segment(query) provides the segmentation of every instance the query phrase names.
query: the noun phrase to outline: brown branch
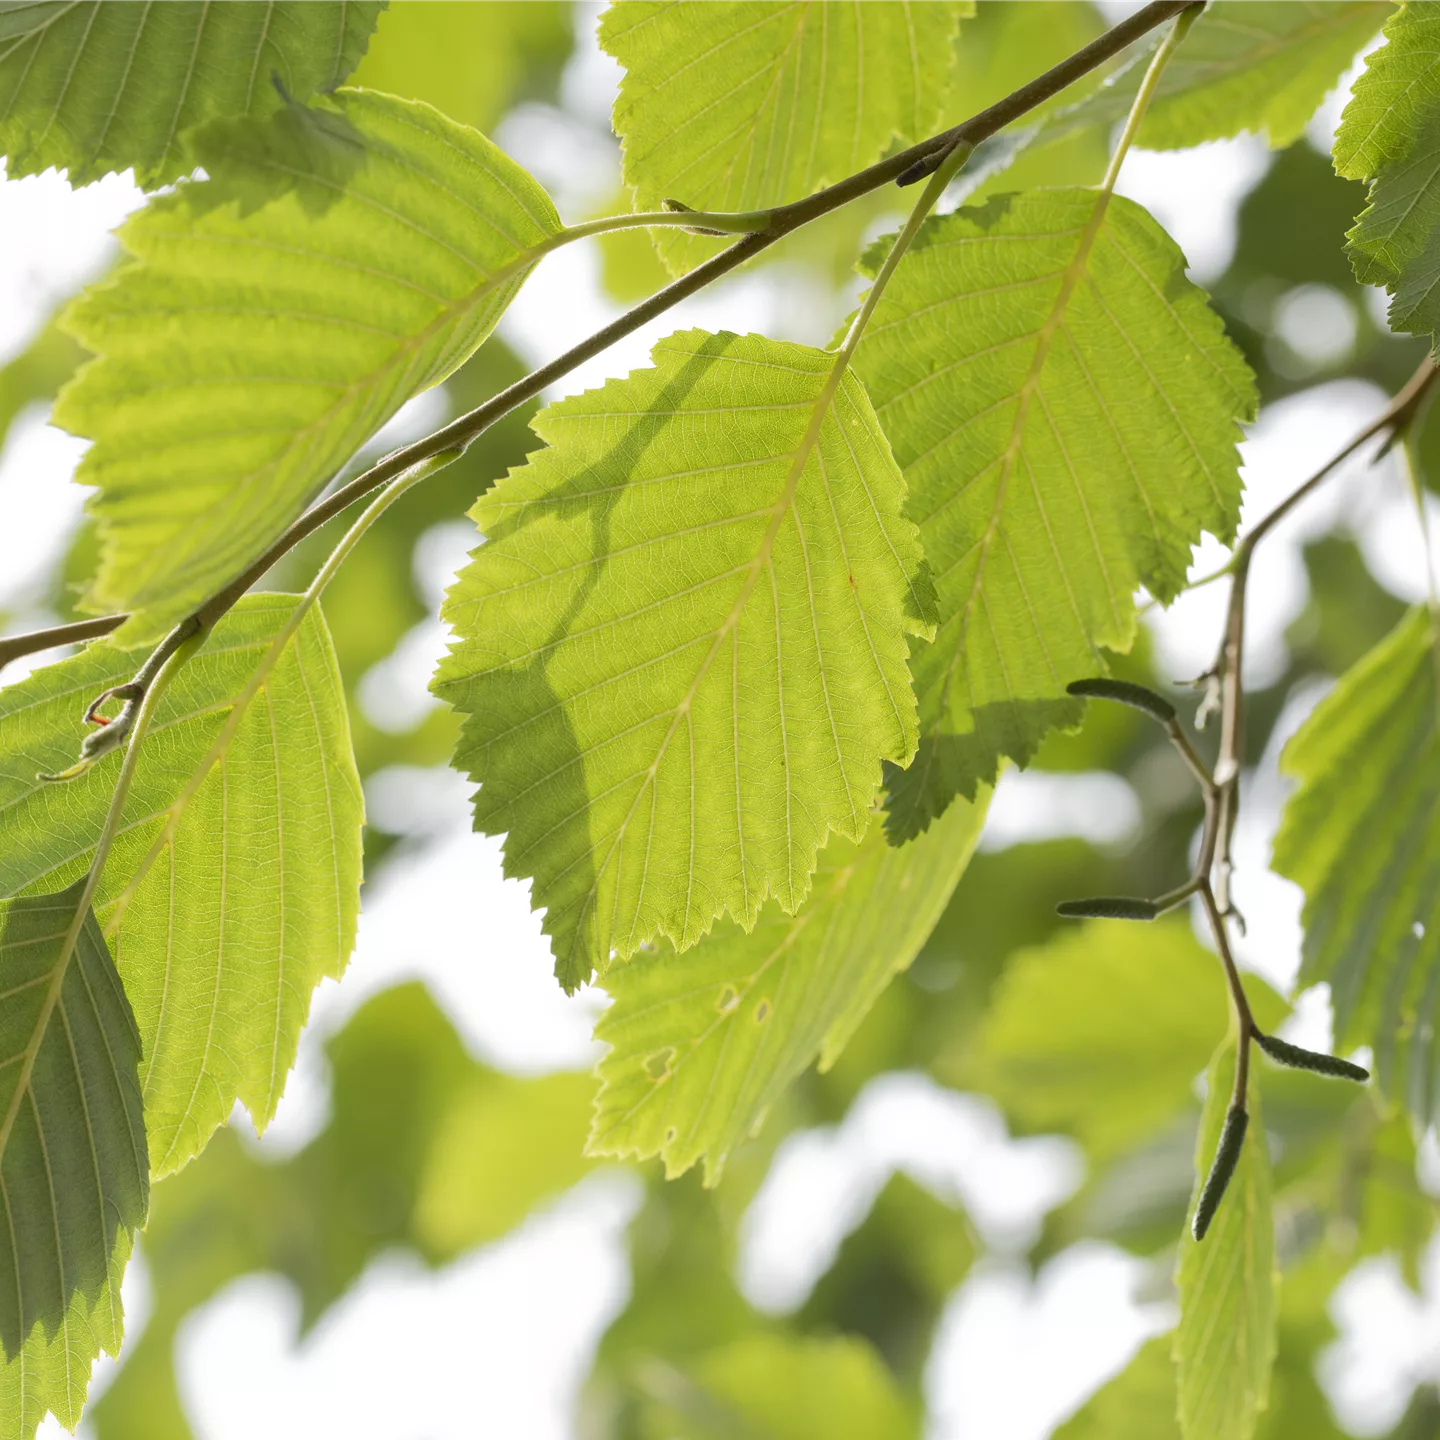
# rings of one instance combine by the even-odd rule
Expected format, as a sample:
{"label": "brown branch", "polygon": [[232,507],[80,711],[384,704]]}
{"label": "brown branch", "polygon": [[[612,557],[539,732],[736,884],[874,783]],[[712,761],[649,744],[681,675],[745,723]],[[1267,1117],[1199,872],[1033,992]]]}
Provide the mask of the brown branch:
{"label": "brown branch", "polygon": [[127,617],[123,615],[110,615],[43,629],[0,639],[0,670],[20,657],[65,645],[79,643],[111,633]]}
{"label": "brown branch", "polygon": [[1416,416],[1440,373],[1429,355],[1382,414],[1358,434],[1257,523],[1239,543],[1231,563],[1233,575],[1223,639],[1213,667],[1199,678],[1218,688],[1221,734],[1215,776],[1220,793],[1218,824],[1214,848],[1215,899],[1222,919],[1236,914],[1229,894],[1232,869],[1231,840],[1238,812],[1240,776],[1244,761],[1244,714],[1243,667],[1245,635],[1245,606],[1250,566],[1257,546],[1281,521],[1352,456],[1377,437],[1385,437],[1371,461],[1383,455]]}
{"label": "brown branch", "polygon": [[[1040,76],[974,116],[810,196],[774,210],[768,228],[751,233],[635,307],[576,346],[451,423],[388,456],[308,509],[245,571],[204,602],[161,641],[137,681],[153,673],[188,637],[214,624],[284,554],[339,513],[416,464],[446,449],[465,448],[508,412],[540,395],[546,388],[617,342],[794,231],[896,180],[907,184],[931,172],[960,144],[978,145],[1066,88],[1169,19],[1200,6],[1203,0],[1156,0]],[[45,639],[50,631],[0,641],[0,663],[63,641]],[[112,632],[130,617],[122,613],[82,623],[90,627],[83,639]]]}

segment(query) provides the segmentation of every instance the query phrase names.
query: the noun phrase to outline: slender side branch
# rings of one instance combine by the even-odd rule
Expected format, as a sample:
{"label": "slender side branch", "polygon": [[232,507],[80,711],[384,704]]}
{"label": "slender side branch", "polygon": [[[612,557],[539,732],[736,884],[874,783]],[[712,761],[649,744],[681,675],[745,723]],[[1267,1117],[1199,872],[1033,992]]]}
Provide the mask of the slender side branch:
{"label": "slender side branch", "polygon": [[[161,662],[191,635],[212,624],[286,552],[349,506],[433,454],[468,446],[506,413],[541,394],[550,385],[683,300],[743,264],[787,234],[896,180],[907,184],[931,174],[963,147],[973,148],[1124,50],[1133,42],[1174,16],[1203,8],[1203,0],[1155,0],[1065,60],[971,118],[805,198],[769,211],[764,229],[754,227],[768,212],[729,214],[680,210],[608,218],[570,228],[566,238],[640,224],[681,224],[747,232],[736,243],[644,301],[578,345],[448,425],[390,455],[307,510],[246,571],[206,601],[162,641],[156,652]],[[16,636],[0,643],[0,664],[57,644],[109,634],[130,617],[121,613],[83,622],[83,634],[75,627]]]}
{"label": "slender side branch", "polygon": [[1347,460],[1376,438],[1384,438],[1372,459],[1381,457],[1413,421],[1440,373],[1434,361],[1428,355],[1411,379],[1378,418],[1360,432],[1260,520],[1237,545],[1230,567],[1233,576],[1222,642],[1214,665],[1195,682],[1208,688],[1196,721],[1202,727],[1208,715],[1218,708],[1222,724],[1215,778],[1220,788],[1219,822],[1215,843],[1215,897],[1222,917],[1238,916],[1229,893],[1232,872],[1231,841],[1238,810],[1240,776],[1244,758],[1243,662],[1245,638],[1245,604],[1251,563],[1258,544]]}

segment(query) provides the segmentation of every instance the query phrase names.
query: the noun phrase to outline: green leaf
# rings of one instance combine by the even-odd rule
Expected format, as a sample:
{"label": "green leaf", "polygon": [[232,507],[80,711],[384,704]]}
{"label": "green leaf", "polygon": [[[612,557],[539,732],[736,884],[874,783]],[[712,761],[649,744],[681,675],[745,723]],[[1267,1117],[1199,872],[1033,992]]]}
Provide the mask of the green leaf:
{"label": "green leaf", "polygon": [[[324,976],[339,976],[352,949],[358,908],[362,803],[351,751],[341,683],[319,607],[313,607],[277,652],[273,643],[293,619],[297,598],[263,593],[242,600],[170,686],[157,711],[95,902],[143,1036],[142,1078],[153,1169],[161,1176],[194,1156],[240,1098],[262,1129],[280,1100],[314,988]],[[56,887],[87,867],[120,760],[113,755],[68,785],[42,785],[34,776],[73,760],[78,715],[89,698],[135,673],[145,654],[103,643],[0,691],[0,807],[8,820],[0,853],[0,893]]]}
{"label": "green leaf", "polygon": [[724,910],[750,928],[768,895],[793,914],[806,895],[818,851],[832,830],[857,841],[866,829],[883,758],[903,763],[913,754],[915,727],[905,636],[926,632],[933,602],[913,526],[900,516],[904,485],[860,383],[851,373],[832,386],[833,354],[760,337],[685,331],[656,344],[651,368],[549,407],[532,424],[548,445],[481,499],[470,513],[487,538],[449,593],[443,614],[459,638],[432,687],[467,716],[454,764],[482,784],[475,806],[477,830],[506,833],[506,874],[534,876],[533,899],[554,942],[557,976],[569,990],[658,935],[688,949]]}
{"label": "green leaf", "polygon": [[1137,1353],[1128,1366],[1096,1393],[1080,1411],[1056,1430],[1051,1440],[1179,1440],[1180,1432],[1175,1416],[1176,1404],[1175,1373],[1170,1354],[1171,1340],[1163,1336],[1149,1340]]}
{"label": "green leaf", "polygon": [[1336,172],[1349,179],[1372,178],[1386,166],[1406,158],[1425,123],[1440,105],[1440,74],[1433,62],[1440,40],[1440,5],[1431,0],[1413,0],[1392,10],[1384,28],[1385,44],[1367,57],[1365,71],[1357,78],[1334,141],[1333,154]]}
{"label": "green leaf", "polygon": [[[1028,1131],[1062,1131],[1079,1139],[1096,1162],[1112,1158],[1159,1131],[1190,1104],[1194,1077],[1204,1069],[1227,1022],[1227,994],[1219,960],[1200,945],[1185,920],[1173,919],[1142,927],[1115,921],[1099,921],[1059,932],[1048,944],[1011,956],[959,1080],[993,1096],[1013,1120]],[[1259,1021],[1267,1030],[1281,1021],[1286,1007],[1264,982],[1247,975],[1246,986]]]}
{"label": "green leaf", "polygon": [[986,807],[958,805],[931,832],[906,848],[889,847],[878,823],[860,844],[833,838],[822,853],[811,900],[792,918],[771,907],[751,932],[727,921],[691,952],[644,954],[610,970],[604,983],[615,1002],[597,1024],[596,1037],[613,1047],[599,1065],[601,1085],[588,1149],[592,1154],[662,1156],[670,1178],[704,1158],[707,1184],[716,1184],[729,1152],[755,1132],[781,1092],[816,1058],[828,1070],[884,987],[912,961],[939,919],[980,835]]}
{"label": "green leaf", "polygon": [[1285,748],[1281,768],[1301,782],[1287,806],[1275,843],[1273,868],[1305,889],[1302,985],[1329,982],[1338,1040],[1346,1047],[1365,1042],[1375,1047],[1378,1083],[1393,1097],[1405,1100],[1421,1125],[1432,1115],[1440,1074],[1431,1037],[1440,1001],[1440,663],[1431,619],[1424,609],[1415,609],[1344,677]]}
{"label": "green leaf", "polygon": [[206,130],[197,148],[212,178],[159,198],[123,226],[119,236],[134,258],[71,306],[64,323],[99,359],[86,366],[59,397],[55,423],[94,440],[76,476],[100,489],[90,503],[101,524],[104,558],[87,603],[99,610],[139,610],[121,633],[132,643],[153,637],[253,562],[367,439],[410,397],[445,377],[479,346],[561,225],[549,198],[524,171],[483,138],[419,104],[362,91],[343,91],[319,110],[286,109],[266,122],[237,122]]}
{"label": "green leaf", "polygon": [[122,1335],[119,1284],[135,1229],[144,1224],[148,1202],[149,1172],[137,1069],[141,1045],[124,991],[92,912],[78,924],[82,882],[64,891],[0,902],[0,1126],[0,1334],[0,1410],[6,1435],[30,1437],[49,1410],[72,1430],[79,1418],[92,1363],[102,1350],[117,1355]]}
{"label": "green leaf", "polygon": [[722,1440],[735,1435],[751,1440],[887,1440],[909,1440],[919,1434],[919,1417],[914,1406],[902,1396],[884,1365],[869,1345],[853,1337],[813,1338],[757,1333],[705,1354],[683,1372],[656,1363],[644,1372],[642,1382],[655,1399],[645,1416],[643,1434],[656,1440]]}
{"label": "green leaf", "polygon": [[[1253,378],[1200,291],[1184,279],[1184,256],[1154,220],[1134,202],[1083,189],[1010,194],[926,223],[879,303],[855,359],[908,483],[907,513],[917,521],[939,594],[941,629],[933,647],[915,647],[913,659],[921,717],[920,753],[908,772],[889,772],[891,833],[906,839],[924,828],[952,799],[992,780],[1004,756],[1026,764],[1049,728],[1078,724],[1082,703],[1065,692],[1070,681],[1105,673],[1102,649],[1128,650],[1136,633],[1135,589],[1142,584],[1164,601],[1178,593],[1202,529],[1229,541],[1238,514],[1237,425],[1254,414]],[[872,275],[883,250],[877,245],[863,261]]]}
{"label": "green leaf", "polygon": [[[1177,1275],[1181,1315],[1173,1346],[1178,1373],[1180,1429],[1186,1440],[1250,1440],[1267,1401],[1276,1348],[1277,1279],[1275,1266],[1270,1163],[1253,1068],[1248,1100],[1250,1120],[1239,1163],[1204,1241],[1197,1243],[1186,1229],[1181,1238]],[[1209,1068],[1207,1097],[1196,1151],[1197,1197],[1213,1158],[1230,1101],[1235,1059],[1233,1039],[1220,1048]]]}
{"label": "green leaf", "polygon": [[[1299,139],[1313,114],[1393,8],[1384,0],[1214,0],[1195,23],[1163,73],[1136,142],[1144,148],[1162,150],[1185,148],[1248,131],[1264,134],[1272,148],[1286,147]],[[1060,118],[1057,128],[1063,134],[1080,122],[1111,124],[1124,119],[1142,81],[1148,56],[1140,55],[1115,81]]]}
{"label": "green leaf", "polygon": [[[506,113],[518,89],[526,100],[554,98],[553,92],[573,48],[575,29],[569,0],[516,0],[482,4],[390,4],[380,16],[375,38],[354,76],[354,85],[427,102],[452,119],[486,132]],[[645,239],[643,231],[618,232]],[[613,205],[606,214],[625,208]]]}
{"label": "green leaf", "polygon": [[1440,5],[1419,0],[1398,10],[1385,27],[1386,44],[1368,58],[1366,71],[1358,80],[1335,140],[1335,166],[1340,175],[1371,180],[1368,204],[1347,236],[1347,249],[1359,281],[1384,287],[1393,296],[1388,319],[1392,329],[1423,334],[1440,329],[1440,222],[1440,86],[1433,60],[1440,37]]}
{"label": "green leaf", "polygon": [[[623,143],[623,174],[641,210],[659,210],[665,198],[677,198],[693,208],[746,212],[800,199],[878,160],[891,142],[914,143],[940,127],[958,18],[974,12],[972,3],[810,5],[788,0],[714,0],[677,4],[664,0],[618,0],[601,15],[600,45],[626,68],[612,122]],[[655,231],[655,244],[672,273],[687,271],[715,250],[716,243],[669,227]]]}
{"label": "green leaf", "polygon": [[456,1254],[504,1236],[542,1199],[558,1194],[580,1180],[589,1167],[584,1155],[593,1082],[589,1075],[566,1073],[527,1079],[486,1072],[460,1088],[439,1116],[427,1164],[421,1178],[414,1223],[417,1234],[431,1253]]}
{"label": "green leaf", "polygon": [[189,0],[147,5],[57,0],[20,0],[0,6],[0,142],[10,178],[38,173],[52,166],[67,171],[71,185],[84,185],[106,173],[133,167],[140,183],[150,189],[190,171],[195,163],[184,145],[188,130],[217,116],[264,115],[284,103],[275,81],[295,100],[339,86],[361,58],[383,5],[375,0],[343,0],[339,3],[210,4]]}

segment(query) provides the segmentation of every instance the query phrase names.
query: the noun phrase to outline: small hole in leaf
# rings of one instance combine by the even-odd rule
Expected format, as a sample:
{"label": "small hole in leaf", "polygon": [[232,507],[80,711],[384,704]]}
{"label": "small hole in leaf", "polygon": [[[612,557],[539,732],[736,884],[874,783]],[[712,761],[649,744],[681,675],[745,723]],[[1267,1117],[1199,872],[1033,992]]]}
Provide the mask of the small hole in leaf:
{"label": "small hole in leaf", "polygon": [[716,1008],[721,1015],[728,1014],[738,1003],[738,994],[734,987],[726,984],[717,1001]]}
{"label": "small hole in leaf", "polygon": [[1424,938],[1426,933],[1426,927],[1421,921],[1415,921],[1412,926],[1412,933],[1417,940]]}
{"label": "small hole in leaf", "polygon": [[667,1129],[666,1136],[666,1144],[673,1143],[677,1136],[677,1132],[676,1128],[672,1126]]}
{"label": "small hole in leaf", "polygon": [[652,1080],[658,1082],[664,1079],[668,1074],[675,1055],[675,1047],[667,1047],[661,1050],[654,1052],[645,1060],[644,1065],[646,1072]]}
{"label": "small hole in leaf", "polygon": [[762,1025],[767,1020],[770,1010],[768,1000],[762,1000],[757,1006],[755,1012],[755,1022]]}

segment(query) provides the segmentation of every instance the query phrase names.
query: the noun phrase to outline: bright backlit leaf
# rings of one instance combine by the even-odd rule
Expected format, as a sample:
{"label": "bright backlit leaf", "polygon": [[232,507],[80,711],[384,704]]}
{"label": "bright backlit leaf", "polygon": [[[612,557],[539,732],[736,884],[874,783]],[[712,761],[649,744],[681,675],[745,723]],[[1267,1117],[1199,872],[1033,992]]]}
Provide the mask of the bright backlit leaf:
{"label": "bright backlit leaf", "polygon": [[1436,47],[1440,44],[1440,5],[1414,2],[1397,10],[1385,28],[1386,44],[1369,57],[1335,137],[1335,169],[1348,178],[1371,180],[1367,206],[1348,235],[1348,251],[1357,276],[1364,283],[1383,286],[1392,297],[1389,318],[1392,329],[1425,334],[1440,329],[1440,126],[1440,73],[1435,64]]}
{"label": "bright backlit leaf", "polygon": [[596,1037],[613,1047],[598,1068],[602,1083],[589,1145],[594,1154],[663,1156],[668,1176],[676,1176],[704,1158],[707,1183],[716,1183],[729,1152],[755,1132],[780,1093],[816,1058],[828,1069],[884,987],[915,958],[945,907],[975,845],[986,812],[983,804],[957,805],[928,833],[906,848],[889,847],[877,822],[861,844],[834,838],[821,854],[811,899],[792,917],[771,906],[750,933],[727,920],[691,952],[644,954],[611,969],[604,984],[615,1000],[597,1025]]}
{"label": "bright backlit leaf", "polygon": [[[1225,1026],[1228,1002],[1220,961],[1197,942],[1185,920],[1173,919],[1151,924],[1099,921],[1060,931],[1048,945],[1018,952],[1008,962],[961,1079],[993,1096],[1028,1131],[1060,1130],[1075,1135],[1096,1160],[1109,1158],[1150,1137],[1191,1103],[1193,1080],[1204,1069]],[[1252,1005],[1265,1029],[1278,1024],[1286,1009],[1265,983],[1246,977]]]}
{"label": "bright backlit leaf", "polygon": [[0,1408],[6,1436],[30,1437],[48,1410],[74,1429],[94,1362],[102,1350],[117,1355],[122,1332],[119,1286],[134,1231],[145,1222],[150,1187],[139,1079],[140,1041],[126,996],[92,912],[79,917],[80,883],[67,890],[0,902],[0,1214]]}
{"label": "bright backlit leaf", "polygon": [[83,369],[56,403],[56,423],[93,441],[76,479],[99,488],[90,505],[100,524],[104,555],[89,601],[96,609],[140,611],[123,632],[133,642],[153,637],[253,562],[363,443],[410,397],[446,376],[483,341],[560,225],[551,201],[529,175],[485,139],[426,106],[364,91],[345,91],[317,110],[286,109],[265,122],[228,123],[205,131],[198,150],[212,178],[156,199],[118,232],[132,259],[70,307],[65,323],[100,358]]}
{"label": "bright backlit leaf", "polygon": [[576,28],[569,0],[516,0],[502,3],[389,3],[379,18],[375,38],[354,75],[354,85],[427,102],[452,119],[487,133],[513,104],[517,87],[532,97],[538,82],[547,89],[558,79],[572,53]]}
{"label": "bright backlit leaf", "polygon": [[904,485],[860,383],[850,372],[833,388],[830,353],[758,337],[688,331],[656,344],[652,367],[547,408],[532,424],[547,446],[482,498],[470,513],[487,538],[450,591],[443,613],[459,638],[433,687],[466,715],[455,764],[480,784],[474,822],[485,833],[506,833],[506,873],[532,877],[562,983],[569,989],[660,935],[685,950],[726,910],[749,928],[768,895],[793,914],[807,894],[818,851],[832,830],[857,841],[866,829],[884,758],[903,765],[914,751],[915,719],[906,637],[927,632],[934,606],[913,525],[900,516]]}
{"label": "bright backlit leaf", "polygon": [[[1336,86],[1358,51],[1378,31],[1393,8],[1386,0],[1214,0],[1199,17],[1163,72],[1136,142],[1144,148],[1161,150],[1185,148],[1249,131],[1264,135],[1272,147],[1285,147],[1296,141],[1327,94]],[[1124,119],[1146,71],[1148,56],[1141,55],[1111,84],[1090,97],[1056,122],[1061,134],[1081,122],[1111,124]]]}
{"label": "bright backlit leaf", "polygon": [[[939,595],[941,628],[933,645],[916,646],[913,660],[921,718],[920,752],[908,772],[890,771],[890,827],[901,839],[921,831],[956,796],[992,780],[1005,756],[1026,764],[1048,729],[1078,723],[1081,703],[1065,694],[1069,681],[1105,672],[1103,649],[1127,651],[1136,634],[1135,590],[1141,583],[1164,601],[1178,593],[1202,529],[1229,540],[1239,511],[1236,439],[1255,406],[1252,376],[1200,291],[1185,279],[1183,254],[1136,203],[1087,189],[1013,193],[926,223],[877,307],[855,359],[908,483],[906,512],[917,522]],[[865,257],[872,274],[882,249]]]}
{"label": "bright backlit leaf", "polygon": [[[612,118],[623,143],[623,172],[641,210],[658,210],[669,197],[698,209],[748,211],[800,199],[878,159],[893,140],[912,144],[938,129],[948,88],[952,46],[959,17],[973,12],[973,4],[947,0],[813,5],[795,0],[617,0],[601,16],[600,44],[626,68]],[[716,242],[666,227],[653,233],[659,252],[675,274],[691,268],[717,248]]]}
{"label": "bright backlit leaf", "polygon": [[[339,678],[322,616],[313,607],[277,654],[272,644],[293,616],[296,597],[268,594],[249,597],[219,623],[205,648],[179,673],[157,710],[95,903],[143,1037],[142,1077],[152,1165],[159,1176],[186,1163],[241,1099],[261,1128],[274,1116],[316,984],[342,971],[352,947],[358,910],[362,805]],[[145,654],[99,644],[0,692],[0,802],[8,821],[0,857],[0,893],[58,887],[87,866],[120,761],[111,755],[78,781],[48,786],[35,781],[36,770],[57,770],[74,759],[76,718],[90,696],[133,675]]]}
{"label": "bright backlit leaf", "polygon": [[1440,105],[1440,70],[1434,63],[1440,40],[1440,5],[1423,1],[1393,8],[1384,27],[1385,43],[1366,58],[1365,69],[1355,83],[1334,140],[1333,155],[1336,171],[1347,179],[1373,178],[1384,166],[1405,158],[1425,123]]}
{"label": "bright backlit leaf", "polygon": [[114,4],[96,0],[32,0],[0,7],[0,144],[11,178],[55,168],[67,170],[71,185],[84,185],[106,173],[132,168],[147,189],[177,178],[195,166],[184,142],[189,129],[220,116],[263,115],[285,104],[282,94],[298,100],[340,85],[361,58],[383,5],[372,0],[342,0],[338,3],[211,4],[188,0],[157,4]]}
{"label": "bright backlit leaf", "polygon": [[1378,1079],[1424,1123],[1434,1114],[1440,1067],[1433,1036],[1440,1005],[1440,664],[1431,617],[1418,608],[1346,675],[1286,747],[1281,767],[1300,782],[1285,811],[1272,858],[1275,870],[1300,884],[1306,893],[1301,984],[1328,982],[1341,1044],[1375,1046]]}
{"label": "bright backlit leaf", "polygon": [[[1205,1240],[1196,1243],[1187,1227],[1181,1238],[1177,1275],[1181,1317],[1173,1344],[1178,1377],[1180,1430],[1186,1440],[1250,1440],[1267,1403],[1276,1350],[1277,1294],[1270,1162],[1254,1067],[1248,1096],[1249,1122],[1240,1159]],[[1235,1059],[1233,1040],[1218,1051],[1207,1072],[1207,1096],[1196,1149],[1197,1197],[1213,1158],[1230,1101]]]}

